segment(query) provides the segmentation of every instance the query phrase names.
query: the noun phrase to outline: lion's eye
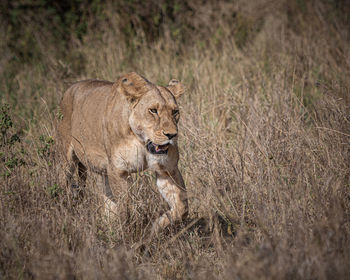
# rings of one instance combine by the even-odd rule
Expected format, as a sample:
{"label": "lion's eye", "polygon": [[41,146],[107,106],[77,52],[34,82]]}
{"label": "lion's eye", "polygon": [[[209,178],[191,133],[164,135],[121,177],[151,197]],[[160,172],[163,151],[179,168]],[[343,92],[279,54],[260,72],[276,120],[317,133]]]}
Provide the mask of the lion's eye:
{"label": "lion's eye", "polygon": [[154,114],[157,114],[157,109],[152,108],[154,109],[149,109],[150,112]]}
{"label": "lion's eye", "polygon": [[172,114],[175,116],[178,114],[179,114],[179,110],[173,110]]}

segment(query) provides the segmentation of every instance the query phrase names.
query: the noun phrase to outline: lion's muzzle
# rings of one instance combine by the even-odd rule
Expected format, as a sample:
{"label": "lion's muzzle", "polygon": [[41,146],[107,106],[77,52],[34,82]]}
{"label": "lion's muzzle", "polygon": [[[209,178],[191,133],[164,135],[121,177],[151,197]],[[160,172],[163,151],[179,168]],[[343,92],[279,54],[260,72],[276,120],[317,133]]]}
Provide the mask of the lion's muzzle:
{"label": "lion's muzzle", "polygon": [[169,145],[169,143],[163,145],[159,145],[152,143],[154,142],[148,141],[148,143],[146,145],[148,152],[150,152],[152,154],[167,154]]}

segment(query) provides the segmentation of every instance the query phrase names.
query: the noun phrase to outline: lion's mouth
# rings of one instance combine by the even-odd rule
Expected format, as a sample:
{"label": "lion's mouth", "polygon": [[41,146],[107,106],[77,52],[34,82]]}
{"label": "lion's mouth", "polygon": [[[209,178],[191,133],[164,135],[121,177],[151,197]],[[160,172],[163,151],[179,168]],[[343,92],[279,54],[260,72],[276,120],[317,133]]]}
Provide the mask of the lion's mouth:
{"label": "lion's mouth", "polygon": [[148,151],[153,154],[167,154],[169,145],[169,143],[163,145],[159,145],[152,143],[154,142],[149,141],[146,145]]}

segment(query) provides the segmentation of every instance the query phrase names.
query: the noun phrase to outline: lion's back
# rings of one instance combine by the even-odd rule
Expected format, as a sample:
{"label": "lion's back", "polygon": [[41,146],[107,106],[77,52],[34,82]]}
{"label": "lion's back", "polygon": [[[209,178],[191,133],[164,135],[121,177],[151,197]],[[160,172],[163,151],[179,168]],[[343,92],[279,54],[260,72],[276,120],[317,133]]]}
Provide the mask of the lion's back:
{"label": "lion's back", "polygon": [[[95,134],[101,129],[102,123],[102,117],[111,88],[113,83],[108,81],[92,80],[83,80],[75,83],[66,90],[61,101],[59,119],[57,128],[59,141],[63,147],[62,148],[66,154],[74,139],[84,145],[84,142],[92,142]],[[87,145],[91,143],[86,143]]]}

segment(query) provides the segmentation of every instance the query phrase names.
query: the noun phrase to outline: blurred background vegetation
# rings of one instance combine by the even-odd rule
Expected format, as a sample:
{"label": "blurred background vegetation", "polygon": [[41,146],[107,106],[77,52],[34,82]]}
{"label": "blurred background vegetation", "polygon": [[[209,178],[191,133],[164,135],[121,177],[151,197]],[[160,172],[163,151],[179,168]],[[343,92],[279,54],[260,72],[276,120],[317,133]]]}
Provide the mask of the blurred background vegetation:
{"label": "blurred background vegetation", "polygon": [[[8,103],[17,104],[16,83],[14,77],[25,67],[31,67],[44,73],[50,73],[49,68],[56,68],[56,78],[75,78],[85,75],[88,58],[83,46],[90,45],[108,44],[111,37],[118,38],[117,42],[127,47],[126,63],[120,62],[126,69],[133,64],[133,60],[141,48],[154,47],[167,41],[171,43],[170,50],[176,58],[181,59],[195,47],[198,51],[211,48],[220,53],[226,42],[231,42],[243,52],[248,52],[251,48],[260,32],[275,16],[280,33],[289,38],[310,36],[310,40],[318,41],[318,36],[323,39],[330,38],[332,46],[327,51],[338,64],[343,65],[346,60],[348,36],[346,31],[350,25],[350,3],[345,0],[326,0],[260,1],[254,2],[234,1],[186,1],[164,0],[139,1],[135,0],[115,1],[85,0],[63,1],[36,0],[30,1],[25,0],[11,1],[5,0],[0,3],[1,16],[0,20],[2,39],[0,45],[1,56],[0,65],[1,93]],[[265,51],[273,57],[276,46],[272,45]],[[299,59],[305,59],[305,54],[299,54]],[[53,110],[57,100],[49,105]],[[297,47],[290,51],[298,52]]]}
{"label": "blurred background vegetation", "polygon": [[[40,0],[26,0],[8,1],[4,0],[0,2],[2,32],[4,37],[2,41],[2,51],[3,55],[1,69],[4,69],[5,61],[11,65],[15,62],[20,63],[32,63],[40,61],[43,55],[51,54],[57,59],[71,60],[71,56],[80,56],[74,52],[74,48],[85,42],[86,37],[96,33],[97,40],[107,28],[116,28],[115,24],[111,22],[118,18],[118,35],[122,36],[119,40],[125,40],[134,51],[137,46],[136,40],[141,44],[151,44],[163,37],[167,36],[179,44],[178,48],[191,44],[207,44],[213,41],[219,45],[221,40],[233,38],[238,47],[242,48],[258,34],[266,19],[272,14],[283,10],[287,18],[287,26],[298,33],[302,33],[307,26],[301,23],[308,22],[311,26],[317,22],[312,23],[312,18],[317,12],[321,12],[328,24],[341,28],[350,25],[350,3],[345,0],[317,0],[305,1],[301,0],[285,1],[257,1],[256,5],[239,1],[203,1],[199,0],[191,1],[162,0],[158,1],[145,1],[129,0],[111,1],[89,0],[58,1]],[[78,62],[75,71],[81,71],[81,61]],[[316,10],[321,1],[323,10]]]}

